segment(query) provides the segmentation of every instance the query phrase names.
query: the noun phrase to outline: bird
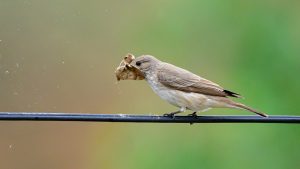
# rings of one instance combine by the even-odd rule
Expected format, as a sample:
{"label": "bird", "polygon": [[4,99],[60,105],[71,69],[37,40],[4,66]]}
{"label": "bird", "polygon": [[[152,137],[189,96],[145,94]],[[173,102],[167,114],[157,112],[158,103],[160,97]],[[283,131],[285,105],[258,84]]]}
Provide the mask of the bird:
{"label": "bird", "polygon": [[176,114],[186,112],[186,110],[190,110],[194,113],[188,115],[198,117],[196,113],[206,111],[212,108],[226,108],[241,109],[249,111],[254,113],[263,117],[269,117],[264,113],[256,110],[241,103],[231,100],[230,97],[237,98],[241,98],[240,94],[225,89],[216,83],[199,76],[189,71],[166,62],[161,61],[153,56],[149,55],[142,55],[133,60],[130,64],[134,67],[139,70],[154,92],[164,100],[173,105],[179,108],[179,110],[174,112],[169,113],[165,113],[164,116],[169,116],[174,117]]}

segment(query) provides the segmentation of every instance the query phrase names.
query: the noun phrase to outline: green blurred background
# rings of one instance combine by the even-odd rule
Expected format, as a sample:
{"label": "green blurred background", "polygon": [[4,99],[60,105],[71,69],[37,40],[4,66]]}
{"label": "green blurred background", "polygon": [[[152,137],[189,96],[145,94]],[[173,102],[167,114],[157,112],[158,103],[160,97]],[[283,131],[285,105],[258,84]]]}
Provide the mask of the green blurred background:
{"label": "green blurred background", "polygon": [[[299,93],[300,87],[300,1],[292,0],[257,0],[251,1],[229,0],[197,0],[183,1],[175,0],[129,1],[29,0],[0,0],[0,111],[59,112],[92,113],[161,114],[178,109],[163,101],[151,91],[145,81],[123,81],[117,84],[113,71],[124,55],[130,52],[136,55],[151,54],[163,60],[187,69],[220,84],[224,87],[242,94],[246,99],[240,101],[271,115],[300,115]],[[259,168],[282,169],[294,169],[300,167],[300,127],[296,125],[272,124],[197,124],[191,126],[184,124],[135,124],[113,123],[47,122],[2,122],[0,124],[0,168],[15,169],[100,169],[141,169],[164,168],[247,169]],[[234,110],[219,109],[209,111],[202,114],[221,114],[250,115],[249,112]]]}

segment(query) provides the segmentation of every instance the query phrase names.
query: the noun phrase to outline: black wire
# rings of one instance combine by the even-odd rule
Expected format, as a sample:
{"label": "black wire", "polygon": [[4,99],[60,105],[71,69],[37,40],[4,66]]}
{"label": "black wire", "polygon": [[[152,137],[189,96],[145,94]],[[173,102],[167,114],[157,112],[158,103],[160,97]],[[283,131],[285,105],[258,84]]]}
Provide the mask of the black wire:
{"label": "black wire", "polygon": [[196,117],[188,116],[175,116],[174,118],[170,117],[161,116],[155,115],[139,115],[117,114],[86,114],[64,113],[52,113],[20,112],[0,112],[0,121],[70,121],[93,122],[125,122],[148,123],[300,123],[300,116],[271,116],[267,117],[253,116],[200,116]]}

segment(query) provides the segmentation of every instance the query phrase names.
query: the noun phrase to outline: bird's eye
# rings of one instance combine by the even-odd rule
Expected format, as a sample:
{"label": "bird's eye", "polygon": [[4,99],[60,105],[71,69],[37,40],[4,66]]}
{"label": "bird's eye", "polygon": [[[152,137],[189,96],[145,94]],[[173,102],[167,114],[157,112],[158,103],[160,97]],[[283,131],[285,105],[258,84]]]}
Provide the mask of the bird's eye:
{"label": "bird's eye", "polygon": [[137,62],[136,63],[137,66],[141,66],[142,63],[139,61]]}

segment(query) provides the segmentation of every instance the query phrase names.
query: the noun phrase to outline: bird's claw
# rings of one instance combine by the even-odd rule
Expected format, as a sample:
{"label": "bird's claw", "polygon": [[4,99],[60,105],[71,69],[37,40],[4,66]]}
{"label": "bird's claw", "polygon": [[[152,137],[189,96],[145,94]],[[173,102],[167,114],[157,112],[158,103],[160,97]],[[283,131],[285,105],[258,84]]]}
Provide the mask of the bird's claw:
{"label": "bird's claw", "polygon": [[166,113],[164,114],[163,115],[163,116],[168,117],[170,117],[174,119],[175,118],[175,114],[177,113]]}
{"label": "bird's claw", "polygon": [[[196,113],[198,112],[195,112],[191,114],[189,114],[187,115],[195,118],[199,118],[198,117]],[[195,123],[191,122],[190,125],[193,125]]]}
{"label": "bird's claw", "polygon": [[195,112],[191,114],[188,114],[188,116],[191,116],[195,118],[199,118],[198,117],[196,113],[198,112]]}

